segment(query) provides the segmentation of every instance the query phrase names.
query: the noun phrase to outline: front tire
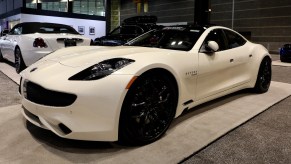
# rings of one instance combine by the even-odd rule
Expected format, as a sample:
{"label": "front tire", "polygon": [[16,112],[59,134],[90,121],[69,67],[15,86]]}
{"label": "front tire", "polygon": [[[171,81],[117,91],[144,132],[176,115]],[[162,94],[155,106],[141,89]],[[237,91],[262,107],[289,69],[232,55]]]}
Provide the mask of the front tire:
{"label": "front tire", "polygon": [[17,47],[16,46],[15,53],[15,68],[17,73],[19,73],[26,68],[25,64],[22,57],[21,50]]}
{"label": "front tire", "polygon": [[122,108],[120,117],[119,136],[119,141],[126,144],[135,145],[143,145],[148,144],[157,140],[165,133],[172,121],[175,115],[177,105],[178,95],[176,87],[169,79],[166,75],[155,72],[149,72],[140,76],[133,84],[129,90],[125,98]]}
{"label": "front tire", "polygon": [[260,65],[259,71],[258,74],[256,83],[254,89],[255,92],[260,93],[264,93],[268,91],[271,81],[272,72],[271,65],[271,59],[266,57],[267,58],[264,58]]}

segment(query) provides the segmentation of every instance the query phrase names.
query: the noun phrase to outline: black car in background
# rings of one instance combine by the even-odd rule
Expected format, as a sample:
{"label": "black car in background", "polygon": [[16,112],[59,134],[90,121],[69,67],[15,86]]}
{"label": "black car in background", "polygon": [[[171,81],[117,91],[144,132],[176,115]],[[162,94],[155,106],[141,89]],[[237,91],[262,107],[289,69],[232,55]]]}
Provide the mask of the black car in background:
{"label": "black car in background", "polygon": [[0,36],[4,36],[8,34],[9,32],[9,30],[8,29],[4,29],[3,31],[2,29]]}
{"label": "black car in background", "polygon": [[280,58],[281,62],[291,62],[291,44],[285,44],[285,46],[284,44],[280,50]]}
{"label": "black car in background", "polygon": [[130,40],[140,35],[153,29],[161,28],[161,26],[157,25],[156,24],[157,20],[157,16],[136,16],[134,17],[128,18],[123,21],[122,25],[116,28],[108,34],[105,36],[98,38],[97,37],[94,41],[94,45],[113,46],[123,45],[124,44]]}

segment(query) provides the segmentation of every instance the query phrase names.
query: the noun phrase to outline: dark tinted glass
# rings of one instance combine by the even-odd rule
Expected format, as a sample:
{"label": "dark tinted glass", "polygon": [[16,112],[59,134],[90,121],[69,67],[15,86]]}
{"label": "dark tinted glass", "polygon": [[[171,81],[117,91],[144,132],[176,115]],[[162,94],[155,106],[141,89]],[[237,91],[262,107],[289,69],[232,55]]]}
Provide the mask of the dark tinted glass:
{"label": "dark tinted glass", "polygon": [[228,30],[224,30],[225,33],[228,41],[227,48],[230,49],[238,47],[244,45],[246,42],[246,40],[241,37],[241,36],[234,32]]}
{"label": "dark tinted glass", "polygon": [[23,30],[22,26],[16,26],[8,33],[11,35],[19,35],[23,34]]}
{"label": "dark tinted glass", "polygon": [[67,33],[76,34],[76,31],[74,29],[66,27],[52,27],[42,26],[40,27],[38,32],[41,33]]}
{"label": "dark tinted glass", "polygon": [[214,30],[210,32],[206,38],[203,45],[204,45],[202,48],[202,49],[204,48],[205,44],[206,44],[210,41],[214,41],[218,44],[219,48],[218,51],[222,51],[227,49],[226,44],[226,42],[224,34],[222,30]]}
{"label": "dark tinted glass", "polygon": [[75,29],[69,26],[60,24],[42,23],[26,23],[22,25],[23,27],[22,34],[30,34],[38,32],[39,33],[64,33],[75,34],[79,34]]}
{"label": "dark tinted glass", "polygon": [[194,29],[188,30],[181,28],[182,29],[176,28],[178,29],[172,28],[165,28],[161,30],[154,30],[147,33],[135,39],[127,44],[128,45],[132,46],[153,47],[168,49],[178,50],[187,51],[191,50],[194,45],[197,41],[198,39],[201,35],[203,31],[197,29],[197,30]]}

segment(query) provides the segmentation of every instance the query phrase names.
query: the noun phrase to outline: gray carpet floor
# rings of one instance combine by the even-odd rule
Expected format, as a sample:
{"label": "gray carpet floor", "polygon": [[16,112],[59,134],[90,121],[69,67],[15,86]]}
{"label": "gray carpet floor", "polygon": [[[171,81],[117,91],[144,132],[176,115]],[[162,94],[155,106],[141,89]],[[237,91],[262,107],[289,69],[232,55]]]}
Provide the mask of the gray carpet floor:
{"label": "gray carpet floor", "polygon": [[[184,164],[190,164],[228,163],[233,163],[237,164],[242,163],[283,163],[281,164],[291,163],[291,97],[289,97],[275,105],[268,110],[261,114],[239,127],[223,136],[215,142],[211,144],[182,162]],[[272,80],[287,83],[291,83],[291,67],[273,66],[273,75]],[[279,60],[279,55],[273,55],[273,60]]]}
{"label": "gray carpet floor", "polygon": [[[185,159],[182,163],[188,164],[189,163],[291,163],[291,97],[288,97],[261,114],[251,120],[228,133],[223,136],[200,151]],[[17,94],[18,86],[3,74],[0,71],[0,85],[1,91],[0,100],[0,107],[8,106],[18,104],[20,103],[20,96]],[[273,81],[277,81],[291,84],[291,67],[273,66]],[[64,147],[59,149],[69,149],[68,153],[71,149],[65,146],[70,145],[74,147],[72,143],[67,143],[72,141],[59,139],[63,142],[56,143],[56,145],[51,145],[53,147]],[[27,127],[29,131],[34,131],[36,127],[32,126],[28,123]],[[96,144],[104,145],[105,149],[113,145],[100,143],[95,143]],[[53,139],[55,139],[53,135],[49,132],[44,132]],[[278,56],[274,56],[273,59],[278,61]],[[83,152],[86,153],[90,152],[90,149]],[[82,147],[82,141],[78,146]],[[50,150],[50,146],[46,147]],[[79,160],[71,160],[75,162]]]}
{"label": "gray carpet floor", "polygon": [[18,85],[11,80],[5,75],[0,71],[0,87],[1,91],[0,98],[0,107],[2,107],[19,104],[20,102],[20,97],[18,93]]}

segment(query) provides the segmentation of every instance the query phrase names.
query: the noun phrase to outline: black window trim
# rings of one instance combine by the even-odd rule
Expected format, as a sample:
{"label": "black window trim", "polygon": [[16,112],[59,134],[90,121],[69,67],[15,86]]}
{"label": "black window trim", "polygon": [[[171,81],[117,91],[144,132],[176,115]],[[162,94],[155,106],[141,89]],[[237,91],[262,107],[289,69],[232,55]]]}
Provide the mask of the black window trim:
{"label": "black window trim", "polygon": [[[225,29],[222,28],[218,28],[211,30],[204,39],[204,40],[200,47],[199,52],[200,53],[205,53],[203,49],[202,49],[205,44],[206,44],[206,40],[207,38],[210,34],[211,33],[214,31],[216,31],[220,30],[223,36],[224,44],[225,48],[227,45],[228,41],[226,35],[223,30]],[[223,50],[219,50],[215,52],[221,52],[229,49],[225,49]]]}
{"label": "black window trim", "polygon": [[226,40],[227,42],[227,48],[229,45],[229,39],[225,31],[227,31],[231,33],[233,33],[237,35],[242,39],[244,40],[244,43],[241,45],[237,47],[232,48],[228,48],[225,50],[228,50],[240,47],[246,44],[247,40],[238,33],[238,32],[227,29],[222,29],[223,32]]}

